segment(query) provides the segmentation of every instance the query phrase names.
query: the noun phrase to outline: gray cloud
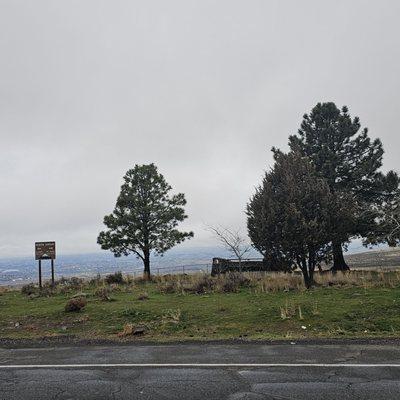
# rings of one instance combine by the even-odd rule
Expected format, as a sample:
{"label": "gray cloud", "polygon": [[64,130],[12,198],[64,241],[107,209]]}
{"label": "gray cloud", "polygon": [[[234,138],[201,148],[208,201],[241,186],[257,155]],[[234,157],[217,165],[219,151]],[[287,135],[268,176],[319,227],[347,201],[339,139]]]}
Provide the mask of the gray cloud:
{"label": "gray cloud", "polygon": [[286,147],[287,136],[296,131],[303,115],[318,101],[334,101],[339,105],[347,104],[352,114],[360,116],[362,124],[369,127],[371,136],[382,138],[386,150],[385,169],[398,169],[399,136],[396,131],[400,100],[400,28],[398,22],[400,3],[396,1],[258,1],[189,1],[88,1],[0,0],[0,182],[2,193],[0,212],[0,255],[31,254],[34,240],[56,239],[62,252],[97,251],[96,239],[104,215],[112,210],[124,172],[136,163],[155,162],[175,189],[187,193],[189,218],[183,226],[196,232],[191,246],[211,243],[209,233],[203,229],[205,223],[245,226],[244,207],[271,161],[270,146]]}

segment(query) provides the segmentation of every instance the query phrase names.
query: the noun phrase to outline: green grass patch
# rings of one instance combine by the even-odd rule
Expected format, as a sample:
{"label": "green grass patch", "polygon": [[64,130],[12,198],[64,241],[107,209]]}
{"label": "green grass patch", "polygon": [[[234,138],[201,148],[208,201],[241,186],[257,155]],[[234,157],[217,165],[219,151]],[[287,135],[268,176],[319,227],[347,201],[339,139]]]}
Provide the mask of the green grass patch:
{"label": "green grass patch", "polygon": [[[97,338],[121,340],[119,335],[127,324],[146,327],[144,335],[123,337],[124,339],[161,341],[206,339],[210,340],[243,338],[252,339],[282,339],[347,337],[351,338],[376,337],[398,337],[400,333],[400,288],[318,287],[311,290],[267,292],[258,292],[251,288],[243,288],[234,293],[182,294],[173,293],[167,294],[160,293],[155,282],[126,286],[112,292],[112,301],[103,301],[95,296],[95,287],[85,287],[87,305],[81,312],[65,313],[64,306],[74,293],[55,294],[48,297],[29,297],[16,290],[6,291],[0,295],[0,338],[40,338],[52,336],[73,336],[84,339]],[[149,294],[147,300],[138,300],[138,296],[145,291]]]}

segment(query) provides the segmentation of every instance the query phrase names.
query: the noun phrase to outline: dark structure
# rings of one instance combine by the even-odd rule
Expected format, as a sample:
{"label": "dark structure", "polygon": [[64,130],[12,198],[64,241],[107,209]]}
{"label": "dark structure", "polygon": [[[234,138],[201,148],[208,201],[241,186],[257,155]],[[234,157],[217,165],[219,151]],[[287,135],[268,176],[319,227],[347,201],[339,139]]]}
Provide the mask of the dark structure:
{"label": "dark structure", "polygon": [[267,265],[263,259],[248,259],[242,260],[239,265],[239,260],[235,259],[213,258],[211,274],[213,276],[223,273],[239,271],[245,272],[252,271],[269,271],[271,270]]}

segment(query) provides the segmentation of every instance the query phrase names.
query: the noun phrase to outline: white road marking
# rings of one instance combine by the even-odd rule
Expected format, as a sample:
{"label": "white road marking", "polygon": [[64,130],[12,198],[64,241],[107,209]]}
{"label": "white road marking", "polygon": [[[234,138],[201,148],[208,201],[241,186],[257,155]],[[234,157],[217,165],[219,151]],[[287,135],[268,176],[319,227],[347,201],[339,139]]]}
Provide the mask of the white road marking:
{"label": "white road marking", "polygon": [[104,363],[102,364],[30,364],[0,365],[0,369],[48,369],[52,368],[61,369],[65,368],[69,369],[90,368],[183,368],[225,368],[229,367],[240,368],[262,368],[285,367],[307,367],[330,368],[400,368],[400,364],[369,364],[323,363],[214,363],[144,363]]}

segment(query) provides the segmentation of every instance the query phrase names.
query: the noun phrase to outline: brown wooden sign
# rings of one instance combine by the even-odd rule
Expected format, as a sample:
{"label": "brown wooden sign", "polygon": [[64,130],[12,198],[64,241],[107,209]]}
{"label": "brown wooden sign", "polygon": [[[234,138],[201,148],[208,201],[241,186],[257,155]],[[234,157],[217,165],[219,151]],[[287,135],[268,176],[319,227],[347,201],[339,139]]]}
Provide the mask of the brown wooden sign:
{"label": "brown wooden sign", "polygon": [[51,242],[36,242],[35,245],[35,259],[38,260],[52,260],[56,259],[56,251],[55,242],[53,241]]}

